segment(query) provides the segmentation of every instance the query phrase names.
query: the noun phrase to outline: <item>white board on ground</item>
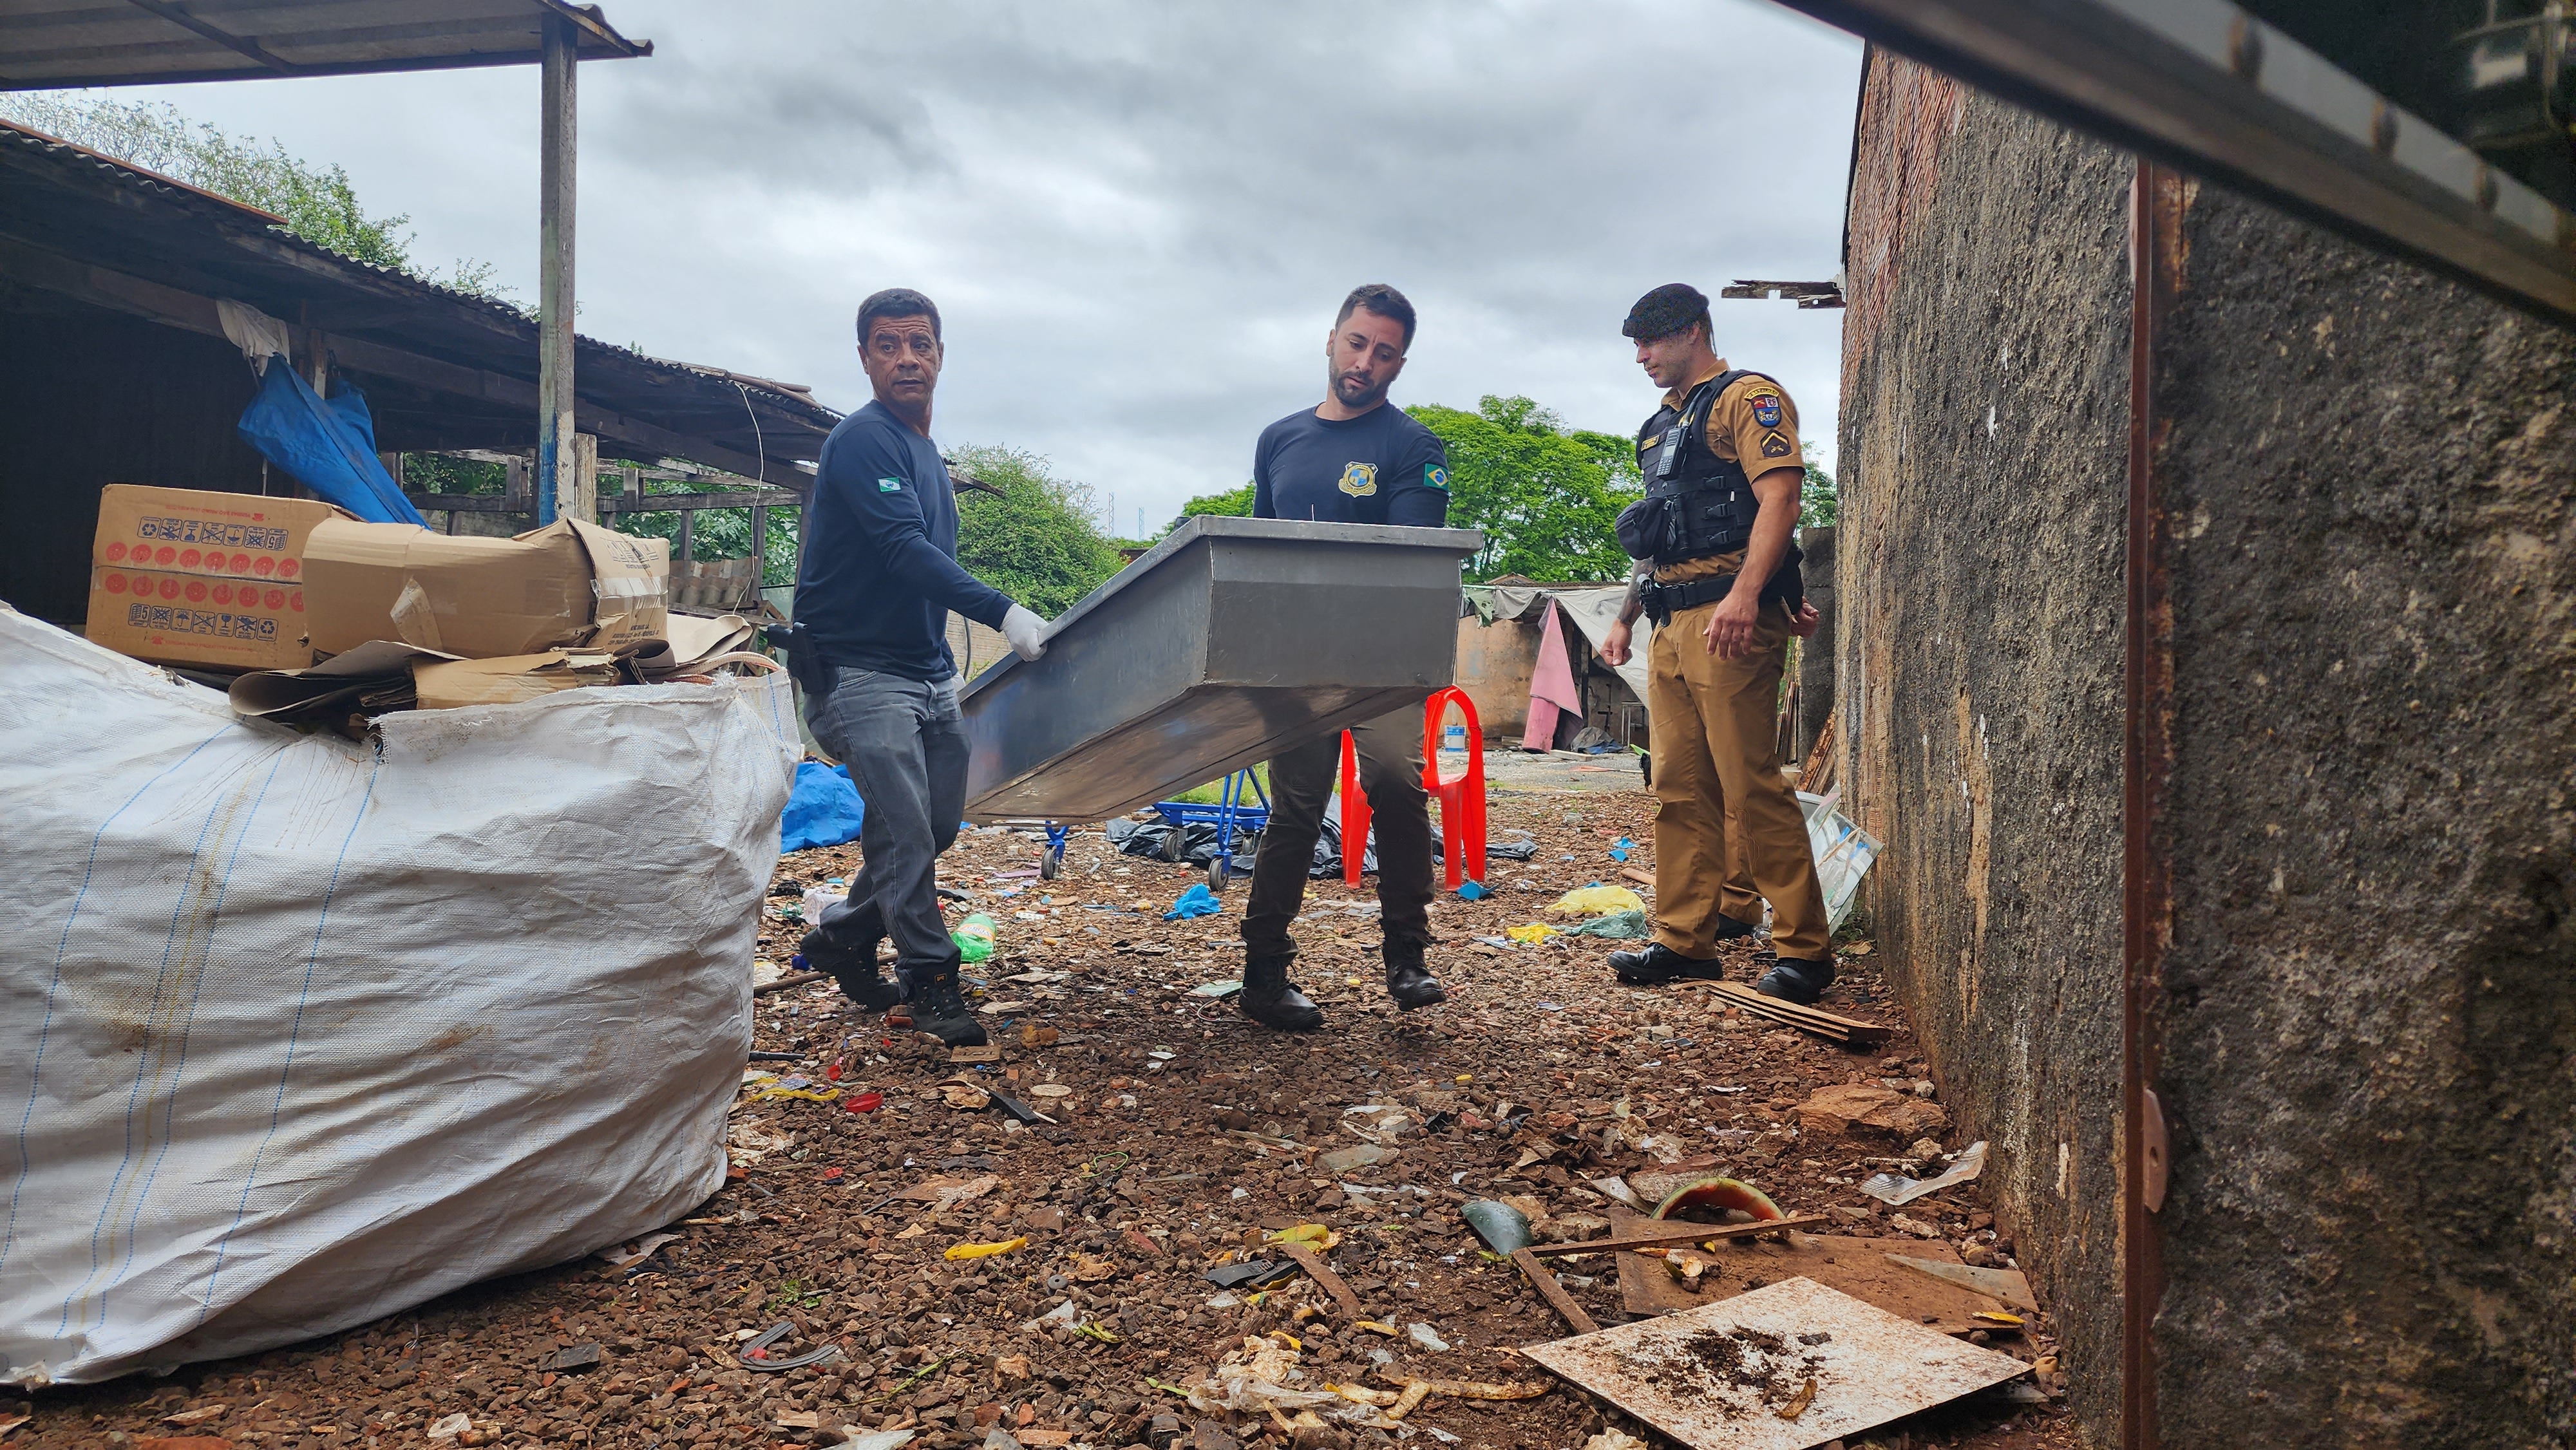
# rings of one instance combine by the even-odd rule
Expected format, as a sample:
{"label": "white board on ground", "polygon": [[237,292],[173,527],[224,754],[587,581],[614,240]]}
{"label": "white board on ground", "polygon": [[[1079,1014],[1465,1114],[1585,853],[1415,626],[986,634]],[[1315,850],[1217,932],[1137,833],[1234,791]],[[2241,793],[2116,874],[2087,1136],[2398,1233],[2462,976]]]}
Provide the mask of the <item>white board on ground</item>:
{"label": "white board on ground", "polygon": [[1804,1278],[1795,1278],[1691,1310],[1533,1347],[1523,1352],[1556,1374],[1614,1403],[1687,1445],[1712,1450],[1808,1450],[2020,1376],[2030,1367],[2008,1356],[1961,1342]]}

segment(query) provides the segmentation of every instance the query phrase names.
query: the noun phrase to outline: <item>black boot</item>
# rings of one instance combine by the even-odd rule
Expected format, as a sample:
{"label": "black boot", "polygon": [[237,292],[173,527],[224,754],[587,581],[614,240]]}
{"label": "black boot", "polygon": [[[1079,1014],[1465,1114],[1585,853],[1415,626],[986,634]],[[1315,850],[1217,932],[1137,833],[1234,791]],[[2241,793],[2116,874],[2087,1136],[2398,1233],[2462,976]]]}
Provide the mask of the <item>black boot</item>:
{"label": "black boot", "polygon": [[869,934],[856,944],[848,947],[828,940],[819,926],[807,932],[800,941],[800,955],[808,969],[827,972],[835,977],[845,995],[858,1005],[870,1011],[883,1011],[901,1000],[900,988],[883,977],[877,959],[877,948],[883,934]]}
{"label": "black boot", "polygon": [[1813,1005],[1836,978],[1835,966],[1831,960],[1813,961],[1783,958],[1757,981],[1756,990],[1764,994],[1801,1005]]}
{"label": "black boot", "polygon": [[1653,985],[1683,979],[1723,980],[1724,962],[1714,959],[1699,959],[1687,957],[1653,941],[1643,948],[1611,953],[1608,960],[1619,982],[1630,985]]}
{"label": "black boot", "polygon": [[1278,1030],[1302,1031],[1321,1027],[1324,1018],[1318,1006],[1290,983],[1287,975],[1294,953],[1248,956],[1238,1004],[1243,1013],[1259,1024]]}
{"label": "black boot", "polygon": [[1400,1009],[1408,1011],[1440,1004],[1446,1001],[1446,992],[1424,965],[1424,945],[1419,942],[1390,940],[1383,944],[1387,993]]}
{"label": "black boot", "polygon": [[909,1008],[914,1029],[934,1035],[951,1048],[986,1045],[988,1037],[963,997],[959,982],[959,958],[952,957],[932,970],[927,980],[921,980]]}

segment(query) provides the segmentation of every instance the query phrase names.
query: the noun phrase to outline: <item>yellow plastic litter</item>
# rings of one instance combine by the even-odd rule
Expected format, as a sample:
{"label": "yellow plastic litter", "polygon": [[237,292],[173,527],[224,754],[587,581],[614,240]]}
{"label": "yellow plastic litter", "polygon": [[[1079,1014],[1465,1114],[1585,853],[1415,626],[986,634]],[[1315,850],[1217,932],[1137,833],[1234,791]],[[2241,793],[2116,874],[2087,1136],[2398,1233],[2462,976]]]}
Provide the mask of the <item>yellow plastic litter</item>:
{"label": "yellow plastic litter", "polygon": [[1552,913],[1585,916],[1595,916],[1630,910],[1643,911],[1646,905],[1635,891],[1620,886],[1592,886],[1568,892],[1547,908]]}
{"label": "yellow plastic litter", "polygon": [[1983,1311],[1973,1314],[1972,1318],[1980,1322],[2013,1327],[2022,1326],[2025,1322],[2020,1316],[2000,1311]]}
{"label": "yellow plastic litter", "polygon": [[1468,1084],[1473,1082],[1474,1078],[1473,1073],[1461,1073],[1454,1078],[1454,1082],[1458,1084]]}
{"label": "yellow plastic litter", "polygon": [[1318,1223],[1302,1223],[1287,1229],[1268,1234],[1264,1241],[1270,1243],[1303,1243],[1327,1249],[1338,1246],[1339,1238],[1328,1226]]}
{"label": "yellow plastic litter", "polygon": [[1394,1326],[1376,1321],[1358,1320],[1353,1322],[1356,1328],[1370,1331],[1391,1338],[1396,1336],[1398,1332]]}
{"label": "yellow plastic litter", "polygon": [[1106,1344],[1116,1344],[1120,1342],[1119,1336],[1095,1323],[1085,1322],[1073,1326],[1073,1332]]}
{"label": "yellow plastic litter", "polygon": [[1517,942],[1535,944],[1557,933],[1555,928],[1544,923],[1533,922],[1525,925],[1508,928],[1505,934],[1510,939]]}
{"label": "yellow plastic litter", "polygon": [[1302,1351],[1302,1340],[1284,1330],[1275,1329],[1267,1332],[1267,1337],[1283,1341],[1292,1349]]}
{"label": "yellow plastic litter", "polygon": [[945,1250],[944,1257],[951,1261],[978,1259],[1010,1252],[1026,1245],[1027,1237],[1022,1236],[996,1243],[971,1243],[952,1246]]}
{"label": "yellow plastic litter", "polygon": [[763,1102],[781,1099],[794,1099],[828,1103],[839,1098],[841,1090],[836,1088],[818,1090],[810,1089],[790,1089],[773,1087],[762,1091],[754,1097],[753,1102]]}

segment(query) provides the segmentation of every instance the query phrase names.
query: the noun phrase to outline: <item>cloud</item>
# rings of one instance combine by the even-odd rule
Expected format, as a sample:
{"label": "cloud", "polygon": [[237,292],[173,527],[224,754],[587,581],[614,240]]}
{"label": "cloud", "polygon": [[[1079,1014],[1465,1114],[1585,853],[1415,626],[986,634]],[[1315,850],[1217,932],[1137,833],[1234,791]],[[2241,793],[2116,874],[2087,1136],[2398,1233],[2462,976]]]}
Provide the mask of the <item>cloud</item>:
{"label": "cloud", "polygon": [[[616,0],[612,22],[657,44],[654,58],[583,67],[579,284],[584,332],[651,351],[806,382],[837,407],[866,400],[848,335],[856,301],[879,286],[914,285],[940,301],[951,350],[934,432],[945,442],[1023,446],[1119,500],[1119,527],[1167,519],[1187,496],[1240,483],[1261,426],[1322,396],[1321,343],[1341,294],[1360,281],[1391,281],[1415,300],[1423,325],[1396,400],[1472,406],[1481,393],[1533,395],[1576,425],[1628,432],[1654,401],[1616,327],[1633,298],[1662,281],[1829,277],[1836,269],[1859,44],[1772,6],[1741,0],[1158,6],[1142,4],[706,4]],[[166,87],[183,111],[347,167],[371,209],[411,213],[421,261],[489,258],[525,296],[535,292],[535,76],[521,71]],[[1721,301],[1717,321],[1731,362],[1777,373],[1798,397],[1811,436],[1831,447],[1840,314]]]}

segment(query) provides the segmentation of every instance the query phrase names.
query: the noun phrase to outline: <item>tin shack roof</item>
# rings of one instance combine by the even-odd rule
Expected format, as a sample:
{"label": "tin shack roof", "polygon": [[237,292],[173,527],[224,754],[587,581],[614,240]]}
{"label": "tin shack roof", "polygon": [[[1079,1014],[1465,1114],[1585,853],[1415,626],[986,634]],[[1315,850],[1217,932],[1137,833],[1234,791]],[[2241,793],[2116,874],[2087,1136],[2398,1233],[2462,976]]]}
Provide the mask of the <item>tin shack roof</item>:
{"label": "tin shack roof", "polygon": [[0,19],[0,89],[31,89],[365,73],[534,63],[541,58],[541,24],[551,16],[571,21],[581,60],[650,56],[652,45],[620,36],[597,7],[546,0],[159,0],[45,0],[41,7],[11,5]]}
{"label": "tin shack roof", "polygon": [[[343,256],[294,235],[279,217],[16,125],[0,121],[0,282],[47,291],[189,331],[222,336],[216,301],[244,303],[299,329],[298,354],[311,347],[366,390],[385,450],[523,447],[536,441],[537,330],[535,320],[509,305]],[[800,386],[650,355],[584,338],[577,339],[575,378],[579,430],[597,434],[611,455],[674,456],[797,488],[838,415]]]}

